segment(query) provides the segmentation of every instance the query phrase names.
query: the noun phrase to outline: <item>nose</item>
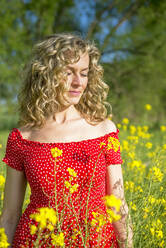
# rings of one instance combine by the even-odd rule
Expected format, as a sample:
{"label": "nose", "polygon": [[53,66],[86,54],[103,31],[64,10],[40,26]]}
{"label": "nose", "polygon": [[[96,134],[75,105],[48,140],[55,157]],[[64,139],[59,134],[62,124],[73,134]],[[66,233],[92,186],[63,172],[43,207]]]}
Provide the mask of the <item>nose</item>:
{"label": "nose", "polygon": [[73,74],[72,84],[76,85],[80,85],[81,83],[80,76],[79,76],[75,74],[74,76]]}

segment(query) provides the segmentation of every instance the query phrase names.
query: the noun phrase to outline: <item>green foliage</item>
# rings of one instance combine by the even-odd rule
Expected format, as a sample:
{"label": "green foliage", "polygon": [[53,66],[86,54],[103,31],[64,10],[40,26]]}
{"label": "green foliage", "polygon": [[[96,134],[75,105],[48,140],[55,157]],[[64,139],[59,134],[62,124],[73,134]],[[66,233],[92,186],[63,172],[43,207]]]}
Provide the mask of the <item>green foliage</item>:
{"label": "green foliage", "polygon": [[142,121],[144,117],[143,112],[144,105],[148,103],[152,105],[152,122],[154,126],[159,122],[164,124],[166,112],[166,82],[165,57],[166,47],[165,36],[166,24],[165,20],[166,14],[166,5],[165,1],[158,0],[122,1],[124,0],[112,1],[106,0],[93,2],[82,0],[78,2],[73,0],[49,0],[51,1],[43,0],[39,1],[31,0],[24,1],[17,0],[9,1],[1,0],[0,17],[0,59],[1,57],[0,70],[1,74],[0,81],[0,98],[6,101],[7,108],[14,116],[16,108],[16,96],[21,84],[20,72],[31,55],[31,50],[34,43],[47,35],[58,32],[69,31],[80,32],[86,37],[94,40],[101,51],[101,58],[105,71],[104,79],[110,86],[109,100],[112,104],[114,117],[119,120],[126,116],[136,121]]}

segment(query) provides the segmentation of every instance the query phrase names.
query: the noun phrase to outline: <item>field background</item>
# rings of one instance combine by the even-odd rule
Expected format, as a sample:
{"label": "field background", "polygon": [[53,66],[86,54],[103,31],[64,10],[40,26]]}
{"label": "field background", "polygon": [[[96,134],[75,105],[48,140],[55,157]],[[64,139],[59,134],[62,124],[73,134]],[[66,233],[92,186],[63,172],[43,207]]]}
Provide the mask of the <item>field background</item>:
{"label": "field background", "polygon": [[[104,69],[104,80],[110,87],[108,99],[112,106],[112,119],[120,131],[119,135],[121,146],[122,157],[124,161],[123,168],[125,192],[127,202],[130,208],[134,229],[134,241],[135,247],[166,247],[166,120],[166,71],[165,67],[166,57],[166,2],[161,0],[104,0],[90,1],[82,0],[78,1],[70,0],[43,0],[39,2],[32,0],[18,0],[8,1],[2,0],[0,11],[0,108],[0,159],[4,157],[7,139],[9,133],[13,127],[18,127],[17,123],[19,118],[18,103],[18,95],[22,82],[22,75],[24,64],[30,60],[33,44],[46,36],[58,32],[70,32],[81,34],[85,37],[94,41],[101,52],[100,62]],[[0,211],[2,209],[3,195],[3,190],[5,182],[6,170],[5,164],[0,160]],[[23,209],[28,205],[30,190],[28,186]]]}

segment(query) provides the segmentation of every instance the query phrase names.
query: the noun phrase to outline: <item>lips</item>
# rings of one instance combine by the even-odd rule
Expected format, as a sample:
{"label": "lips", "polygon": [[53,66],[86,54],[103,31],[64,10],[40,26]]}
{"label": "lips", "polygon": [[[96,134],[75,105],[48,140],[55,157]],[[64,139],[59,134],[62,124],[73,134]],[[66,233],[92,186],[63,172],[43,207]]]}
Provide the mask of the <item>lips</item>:
{"label": "lips", "polygon": [[80,91],[68,91],[71,92],[76,93],[80,93]]}
{"label": "lips", "polygon": [[69,91],[69,94],[72,96],[78,96],[82,93],[79,91]]}

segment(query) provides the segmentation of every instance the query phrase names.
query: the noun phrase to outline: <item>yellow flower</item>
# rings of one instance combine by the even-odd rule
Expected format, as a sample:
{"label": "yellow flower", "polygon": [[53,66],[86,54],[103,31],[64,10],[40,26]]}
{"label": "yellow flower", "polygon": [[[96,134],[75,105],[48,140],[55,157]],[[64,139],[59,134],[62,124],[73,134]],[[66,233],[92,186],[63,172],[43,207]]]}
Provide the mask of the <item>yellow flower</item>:
{"label": "yellow flower", "polygon": [[56,235],[52,233],[51,236],[52,240],[51,241],[53,245],[62,246],[64,246],[64,235],[62,232],[58,235]]}
{"label": "yellow flower", "polygon": [[70,188],[71,184],[67,181],[64,182],[64,183],[67,188]]}
{"label": "yellow flower", "polygon": [[73,193],[79,189],[77,189],[79,185],[80,184],[76,184],[72,185],[67,181],[64,182],[66,187],[69,188],[70,193]]}
{"label": "yellow flower", "polygon": [[70,187],[70,193],[73,193],[78,190],[79,189],[77,189],[79,185],[78,184],[74,184],[74,185]]}
{"label": "yellow flower", "polygon": [[107,150],[113,149],[116,153],[120,147],[120,143],[118,139],[110,136],[109,138],[108,136],[108,141]]}
{"label": "yellow flower", "polygon": [[131,191],[129,192],[134,192],[134,182],[130,181],[125,181],[125,189]]}
{"label": "yellow flower", "polygon": [[149,213],[149,209],[146,207],[142,209],[144,210],[142,211],[146,211],[144,212]]}
{"label": "yellow flower", "polygon": [[152,235],[153,237],[155,233],[155,229],[154,228],[150,228],[150,231]]}
{"label": "yellow flower", "polygon": [[1,201],[5,200],[4,199],[4,192],[2,192],[1,197]]}
{"label": "yellow flower", "polygon": [[50,231],[53,231],[54,230],[54,226],[52,224],[48,224],[47,227]]}
{"label": "yellow flower", "polygon": [[134,135],[136,131],[136,127],[134,125],[130,125],[129,129],[130,127],[130,131],[131,135]]}
{"label": "yellow flower", "polygon": [[152,180],[154,180],[156,182],[157,181],[161,182],[163,178],[163,174],[159,168],[155,166],[153,167],[149,170],[149,176],[152,175]]}
{"label": "yellow flower", "polygon": [[122,204],[121,200],[117,198],[112,194],[113,195],[107,195],[102,198],[104,201],[105,199],[105,203],[107,207],[115,207],[116,211],[119,211],[120,209],[121,204]]}
{"label": "yellow flower", "polygon": [[75,169],[68,168],[67,170],[71,176],[72,175],[74,177],[78,176],[77,175],[77,173],[73,170]]}
{"label": "yellow flower", "polygon": [[130,136],[127,136],[127,139],[131,141],[135,144],[137,144],[139,139],[139,137],[137,136],[132,136],[134,135]]}
{"label": "yellow flower", "polygon": [[166,150],[166,144],[163,145],[163,150]]}
{"label": "yellow flower", "polygon": [[122,148],[127,151],[131,150],[130,149],[129,146],[129,142],[127,140],[123,140],[122,143]]}
{"label": "yellow flower", "polygon": [[149,128],[146,124],[145,126],[143,126],[144,131],[147,132]]}
{"label": "yellow flower", "polygon": [[149,104],[146,104],[145,107],[146,110],[150,111],[152,108],[153,107]]}
{"label": "yellow flower", "polygon": [[122,126],[124,131],[128,130],[127,129],[127,125],[124,125]]}
{"label": "yellow flower", "polygon": [[163,238],[163,234],[162,230],[156,230],[157,235],[156,235],[158,239],[162,239]]}
{"label": "yellow flower", "polygon": [[0,144],[0,148],[2,148],[2,144]]}
{"label": "yellow flower", "polygon": [[136,188],[135,186],[135,191],[139,191],[141,194],[143,192],[143,188],[142,190],[141,186],[137,186]]}
{"label": "yellow flower", "polygon": [[156,201],[156,200],[153,196],[149,196],[148,199],[149,202],[153,205]]}
{"label": "yellow flower", "polygon": [[122,123],[127,125],[129,123],[129,119],[127,118],[123,118]]}
{"label": "yellow flower", "polygon": [[54,158],[58,157],[62,155],[62,150],[61,150],[56,147],[55,148],[51,148],[51,153]]}
{"label": "yellow flower", "polygon": [[0,175],[0,187],[3,187],[5,182],[5,180],[4,176]]}
{"label": "yellow flower", "polygon": [[110,223],[115,222],[119,220],[120,220],[121,216],[119,214],[115,214],[111,209],[108,209],[106,210],[109,216],[109,218],[108,218],[110,222]]}
{"label": "yellow flower", "polygon": [[73,239],[76,239],[77,237],[80,233],[81,232],[76,229],[74,229],[74,234],[72,236]]}
{"label": "yellow flower", "polygon": [[162,240],[159,245],[159,247],[164,247],[164,243],[165,245],[164,240]]}
{"label": "yellow flower", "polygon": [[165,132],[166,130],[166,126],[162,125],[160,127],[161,132]]}
{"label": "yellow flower", "polygon": [[143,217],[145,220],[148,216],[148,214],[146,213],[144,213]]}
{"label": "yellow flower", "polygon": [[92,214],[94,218],[92,219],[90,224],[92,225],[90,226],[96,226],[97,224],[97,232],[99,232],[101,226],[103,226],[106,222],[106,216],[101,214],[97,212],[94,212],[93,210]]}
{"label": "yellow flower", "polygon": [[133,209],[135,212],[137,209],[137,208],[135,204],[131,201],[130,203],[131,209]]}
{"label": "yellow flower", "polygon": [[118,122],[117,126],[120,130],[121,127],[121,124],[119,123]]}
{"label": "yellow flower", "polygon": [[36,209],[40,212],[35,213],[30,215],[31,218],[35,220],[39,223],[39,228],[40,228],[44,229],[43,228],[47,227],[47,222],[49,222],[53,224],[54,226],[57,222],[58,218],[57,219],[57,214],[55,210],[53,208],[43,207],[44,208],[40,208]]}
{"label": "yellow flower", "polygon": [[5,233],[5,229],[4,228],[0,228],[0,248],[7,248],[10,244],[9,245],[7,237]]}
{"label": "yellow flower", "polygon": [[155,156],[155,152],[148,152],[147,155],[149,158],[154,157]]}
{"label": "yellow flower", "polygon": [[149,149],[153,148],[152,147],[152,143],[150,142],[148,142],[144,145]]}
{"label": "yellow flower", "polygon": [[37,229],[38,228],[34,225],[31,225],[30,228],[30,234],[32,235],[36,233]]}
{"label": "yellow flower", "polygon": [[135,152],[129,152],[128,155],[131,159],[134,159],[135,157]]}

